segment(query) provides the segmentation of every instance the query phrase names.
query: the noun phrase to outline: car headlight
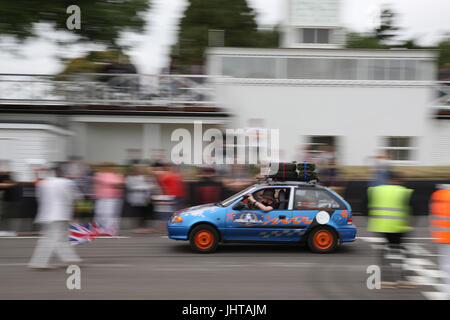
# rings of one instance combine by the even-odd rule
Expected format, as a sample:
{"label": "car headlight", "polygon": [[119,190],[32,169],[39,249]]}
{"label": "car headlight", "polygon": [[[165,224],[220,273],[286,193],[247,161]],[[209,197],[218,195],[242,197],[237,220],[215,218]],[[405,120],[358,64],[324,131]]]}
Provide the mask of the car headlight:
{"label": "car headlight", "polygon": [[183,222],[183,220],[181,216],[175,216],[173,217],[171,222],[174,223],[179,223]]}

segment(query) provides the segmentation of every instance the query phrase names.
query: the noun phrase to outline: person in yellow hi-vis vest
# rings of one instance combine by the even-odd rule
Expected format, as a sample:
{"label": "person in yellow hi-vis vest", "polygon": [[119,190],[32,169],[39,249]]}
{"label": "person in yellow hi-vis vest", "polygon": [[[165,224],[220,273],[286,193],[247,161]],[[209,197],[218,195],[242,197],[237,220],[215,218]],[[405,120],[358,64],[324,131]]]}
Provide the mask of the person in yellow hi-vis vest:
{"label": "person in yellow hi-vis vest", "polygon": [[450,299],[450,185],[441,185],[438,190],[432,194],[430,204],[430,215],[431,233],[433,242],[439,243],[439,263],[441,271],[445,272],[446,276],[444,279],[444,288],[443,292],[447,294],[447,299]]}
{"label": "person in yellow hi-vis vest", "polygon": [[411,230],[410,200],[413,190],[400,185],[400,177],[390,171],[386,184],[368,188],[368,208],[369,212],[368,229],[369,231],[381,234],[387,241],[387,246],[381,252],[380,258],[381,263],[380,267],[381,271],[381,286],[384,288],[393,288],[398,286],[405,287],[414,287],[413,283],[405,281],[402,269],[404,254],[402,244],[402,238],[405,233]]}

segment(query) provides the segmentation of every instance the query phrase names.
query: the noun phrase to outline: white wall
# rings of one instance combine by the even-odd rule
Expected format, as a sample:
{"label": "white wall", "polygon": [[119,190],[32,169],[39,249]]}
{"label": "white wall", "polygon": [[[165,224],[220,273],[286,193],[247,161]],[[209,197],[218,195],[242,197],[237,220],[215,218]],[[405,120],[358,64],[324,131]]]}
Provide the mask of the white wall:
{"label": "white wall", "polygon": [[[172,149],[178,142],[171,142],[171,136],[172,132],[179,128],[187,129],[191,134],[192,140],[194,136],[192,124],[154,124],[148,123],[144,124],[136,123],[85,123],[87,134],[80,133],[80,137],[85,136],[86,150],[85,159],[90,162],[98,162],[111,161],[121,163],[125,163],[127,155],[126,150],[132,148],[141,150],[144,158],[150,158],[154,149],[162,149],[166,156],[166,160],[170,160],[170,153]],[[203,129],[205,130],[211,126],[205,125]],[[82,143],[80,139],[78,145]],[[78,149],[83,148],[79,145]]]}
{"label": "white wall", "polygon": [[71,155],[75,155],[80,156],[90,162],[98,162],[111,161],[123,164],[127,157],[127,149],[140,149],[143,158],[148,159],[155,155],[154,150],[163,150],[166,155],[166,160],[170,160],[170,153],[173,147],[178,141],[172,142],[171,139],[172,132],[180,128],[187,129],[191,134],[191,138],[195,137],[193,131],[195,121],[202,121],[204,131],[213,126],[228,124],[228,119],[207,117],[200,117],[196,118],[188,117],[154,117],[132,116],[105,116],[73,116],[70,120],[70,128],[74,133],[71,143]]}
{"label": "white wall", "polygon": [[15,174],[15,178],[19,181],[33,181],[34,177],[30,169],[29,162],[30,159],[38,159],[46,161],[49,164],[56,161],[62,161],[67,159],[67,136],[68,132],[61,132],[57,129],[53,131],[54,127],[45,125],[15,124],[2,124],[0,127],[0,160],[9,160],[11,169]]}
{"label": "white wall", "polygon": [[142,149],[142,124],[109,123],[89,123],[85,125],[87,131],[85,140],[86,146],[86,160],[89,162],[111,162],[124,163],[127,159],[127,149]]}
{"label": "white wall", "polygon": [[450,165],[450,121],[441,119],[442,120],[433,119],[429,119],[429,130],[430,134],[424,142],[424,147],[428,147],[427,158],[428,161],[436,165]]}
{"label": "white wall", "polygon": [[[300,136],[319,135],[339,136],[340,150],[338,150],[340,157],[339,162],[344,165],[367,165],[367,158],[374,155],[380,139],[385,136],[409,136],[422,137],[426,134],[427,109],[429,105],[431,88],[427,86],[366,85],[305,85],[300,81],[287,84],[272,83],[268,80],[257,81],[250,79],[232,79],[216,83],[217,95],[222,107],[229,109],[235,116],[234,127],[246,127],[249,119],[256,118],[264,119],[266,128],[280,129],[280,148],[285,156],[283,160],[295,160],[295,152]],[[417,162],[422,165],[428,161],[427,157],[419,152]]]}

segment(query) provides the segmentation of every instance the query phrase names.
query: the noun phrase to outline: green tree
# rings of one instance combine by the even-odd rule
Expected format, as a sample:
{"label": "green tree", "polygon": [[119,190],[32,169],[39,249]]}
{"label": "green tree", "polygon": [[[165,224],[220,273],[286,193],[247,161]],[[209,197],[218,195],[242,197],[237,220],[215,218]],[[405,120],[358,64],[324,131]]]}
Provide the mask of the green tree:
{"label": "green tree", "polygon": [[448,34],[446,38],[437,45],[437,48],[439,52],[438,64],[440,68],[441,68],[447,65],[447,68],[449,68],[450,60],[450,34]]}
{"label": "green tree", "polygon": [[381,49],[386,48],[377,37],[370,35],[366,35],[353,32],[347,35],[347,40],[346,47],[349,48],[353,48],[374,49]]}
{"label": "green tree", "polygon": [[380,26],[375,29],[375,35],[377,39],[384,43],[390,40],[395,37],[397,32],[400,29],[396,25],[396,20],[398,15],[393,10],[388,7],[384,7],[381,11],[380,16]]}
{"label": "green tree", "polygon": [[[92,51],[88,52],[85,56],[71,59],[64,59],[63,61],[65,66],[63,71],[58,74],[61,75],[69,75],[77,73],[100,73],[105,72],[106,69],[110,69],[111,66],[129,66],[129,68],[136,70],[136,68],[131,62],[131,60],[129,56],[118,50],[109,50],[105,51]],[[64,77],[59,77],[59,76],[55,78],[58,80],[65,79]],[[126,71],[121,73],[127,73]],[[134,73],[133,71],[128,73]]]}
{"label": "green tree", "polygon": [[58,31],[68,31],[66,24],[67,19],[70,15],[66,11],[69,6],[74,4],[79,6],[81,10],[81,29],[75,29],[70,31],[79,36],[78,40],[81,41],[101,43],[111,48],[119,48],[118,40],[122,31],[133,31],[137,32],[142,31],[145,25],[145,19],[143,13],[149,9],[150,4],[149,0],[47,0],[43,1],[33,0],[0,0],[0,11],[1,15],[0,28],[0,35],[9,35],[20,41],[36,36],[36,31],[34,27],[36,23],[45,22],[50,23]]}
{"label": "green tree", "polygon": [[171,56],[178,61],[180,65],[190,65],[195,64],[200,65],[204,63],[204,53],[208,45],[209,30],[219,30],[223,32],[223,45],[229,47],[273,47],[278,45],[278,31],[257,31],[256,15],[253,9],[249,7],[246,0],[189,0],[189,4],[179,25],[178,42],[173,46]]}
{"label": "green tree", "polygon": [[[393,10],[388,7],[384,7],[380,13],[380,25],[371,32],[367,34],[354,33],[354,32],[347,34],[347,48],[359,48],[382,49],[394,47],[397,45],[389,44],[389,40],[395,37],[397,32],[399,29],[396,25],[397,14]],[[408,47],[416,47],[416,46],[413,40],[410,40],[400,45]]]}

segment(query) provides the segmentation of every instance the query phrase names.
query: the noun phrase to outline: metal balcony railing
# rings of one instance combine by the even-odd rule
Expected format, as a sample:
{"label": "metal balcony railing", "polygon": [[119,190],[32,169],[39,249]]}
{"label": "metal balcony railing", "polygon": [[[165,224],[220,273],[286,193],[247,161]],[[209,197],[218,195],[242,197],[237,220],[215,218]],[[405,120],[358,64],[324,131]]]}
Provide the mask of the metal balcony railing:
{"label": "metal balcony railing", "polygon": [[77,74],[65,75],[17,74],[0,74],[0,104],[28,103],[33,104],[73,104],[110,105],[167,105],[183,105],[210,106],[215,105],[214,90],[209,84],[209,77],[201,75],[158,75],[82,73]]}
{"label": "metal balcony railing", "polygon": [[450,108],[450,81],[440,81],[442,82],[438,82],[436,86],[438,99],[439,102],[444,105],[448,105]]}

